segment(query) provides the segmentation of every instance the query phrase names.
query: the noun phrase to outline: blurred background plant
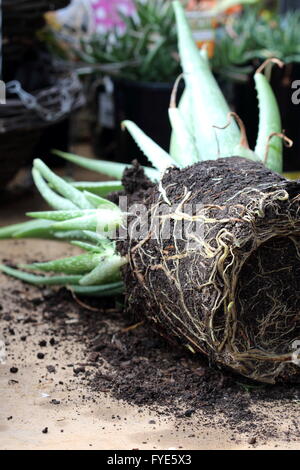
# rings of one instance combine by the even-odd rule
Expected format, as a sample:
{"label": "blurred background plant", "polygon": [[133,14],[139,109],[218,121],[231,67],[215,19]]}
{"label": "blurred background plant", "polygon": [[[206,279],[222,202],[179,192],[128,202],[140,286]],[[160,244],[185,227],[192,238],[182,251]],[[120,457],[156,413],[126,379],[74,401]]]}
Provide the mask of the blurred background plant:
{"label": "blurred background plant", "polygon": [[99,63],[104,64],[125,63],[127,67],[122,67],[119,72],[120,76],[133,80],[157,82],[170,82],[181,72],[177,55],[177,44],[174,14],[171,2],[167,0],[155,0],[143,3],[135,0],[136,13],[132,16],[120,15],[125,25],[125,32],[120,32],[116,29],[102,36],[98,34],[87,40],[81,40],[81,48],[77,52],[78,56],[82,61],[93,64]]}
{"label": "blurred background plant", "polygon": [[[85,80],[89,82],[88,95],[92,111],[89,118],[91,122],[93,148],[97,156],[126,162],[138,157],[143,162],[143,156],[131,142],[129,136],[121,132],[120,123],[125,118],[133,120],[167,151],[170,137],[167,109],[172,87],[181,70],[178,59],[175,23],[170,0],[121,0],[131,2],[133,8],[118,12],[119,20],[113,27],[107,30],[92,28],[90,18],[84,24],[60,28],[53,22],[41,33],[53,52],[76,67],[79,72],[85,74]],[[270,57],[277,57],[285,62],[284,74],[270,67],[266,72],[274,83],[278,98],[287,116],[291,116],[296,110],[288,110],[290,104],[289,91],[286,85],[295,74],[297,65],[300,61],[300,11],[293,2],[294,11],[285,12],[287,5],[277,0],[182,0],[185,4],[196,41],[199,47],[206,44],[214,73],[232,107],[248,124],[250,142],[256,134],[257,120],[257,101],[252,77],[255,70],[261,62]],[[286,117],[287,132],[292,125]],[[77,13],[79,4],[84,0],[75,0]],[[152,115],[159,115],[161,120],[153,120]]]}
{"label": "blurred background plant", "polygon": [[[174,16],[170,0],[153,0],[149,2],[132,0],[135,10],[132,15],[125,15],[122,11],[118,13],[124,25],[123,29],[117,26],[106,32],[95,32],[87,34],[83,29],[80,35],[74,35],[70,29],[58,29],[50,25],[40,32],[40,36],[47,42],[53,53],[65,60],[76,61],[78,65],[90,66],[90,70],[103,70],[123,78],[146,82],[173,82],[180,72],[178,57]],[[214,32],[214,49],[211,60],[213,70],[218,74],[237,80],[243,80],[253,69],[253,61],[262,61],[270,57],[277,57],[287,63],[300,62],[300,10],[279,14],[278,3],[273,0],[246,0],[242,1],[232,0],[210,1],[211,10],[203,10],[203,4],[207,7],[208,1],[202,2],[186,0],[185,3],[191,11],[198,11],[194,21],[200,23],[202,11],[218,12],[213,20],[209,16]],[[219,15],[226,7],[230,7],[226,15]]]}
{"label": "blurred background plant", "polygon": [[[88,138],[92,143],[93,152],[100,158],[129,162],[136,157],[143,163],[143,157],[131,140],[128,134],[121,131],[120,123],[125,119],[132,119],[167,151],[169,144],[171,131],[168,119],[168,108],[172,87],[181,70],[178,58],[175,22],[170,0],[73,0],[68,7],[46,15],[48,25],[38,32],[39,39],[46,44],[59,63],[77,72],[81,76],[88,104],[81,112],[72,118],[70,139],[77,142]],[[296,73],[296,68],[300,60],[300,10],[284,13],[287,2],[276,0],[182,0],[185,5],[197,44],[201,46],[206,43],[213,70],[227,99],[233,108],[248,124],[250,143],[256,134],[257,103],[253,80],[253,74],[258,65],[268,57],[277,57],[287,63],[283,73],[270,68],[267,72],[276,89],[277,96],[286,115],[291,117],[297,111],[289,109],[290,97],[288,85]],[[285,123],[287,132],[292,125],[288,116]],[[179,87],[178,100],[182,91]],[[157,115],[161,119],[152,119]]]}
{"label": "blurred background plant", "polygon": [[[74,60],[91,66],[91,70],[99,70],[99,66],[112,65],[103,69],[114,73],[116,69],[119,76],[133,80],[157,82],[171,82],[180,72],[180,68],[177,53],[177,45],[174,15],[170,0],[153,0],[149,2],[142,2],[134,0],[135,13],[129,16],[119,11],[119,16],[124,24],[124,29],[117,26],[106,32],[95,32],[90,35],[82,34],[79,38],[63,30],[56,30],[50,25],[39,34],[48,43],[51,50],[64,59]],[[120,67],[115,67],[117,63]]]}
{"label": "blurred background plant", "polygon": [[271,15],[270,13],[260,9],[258,4],[256,7],[245,7],[243,13],[239,15],[229,17],[224,26],[218,29],[216,37],[215,51],[212,60],[212,66],[215,72],[221,75],[237,80],[247,80],[247,75],[252,72],[254,66],[253,61],[263,61],[268,58],[275,57],[282,60],[287,64],[300,62],[300,11],[290,12],[280,15],[276,13]]}

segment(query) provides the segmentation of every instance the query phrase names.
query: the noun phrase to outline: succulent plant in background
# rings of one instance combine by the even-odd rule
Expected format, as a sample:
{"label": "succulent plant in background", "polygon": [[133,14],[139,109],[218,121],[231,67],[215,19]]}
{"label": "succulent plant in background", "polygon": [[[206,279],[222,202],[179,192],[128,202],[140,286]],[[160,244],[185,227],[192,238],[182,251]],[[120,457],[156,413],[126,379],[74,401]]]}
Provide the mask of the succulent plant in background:
{"label": "succulent plant in background", "polygon": [[[66,53],[80,73],[89,75],[89,83],[93,85],[87,87],[87,94],[90,104],[91,128],[93,149],[97,156],[116,161],[130,162],[134,157],[144,161],[141,153],[128,136],[120,132],[120,125],[124,117],[136,120],[141,127],[165,148],[170,138],[170,128],[167,118],[167,109],[168,99],[172,84],[181,71],[177,50],[176,29],[174,14],[170,0],[154,0],[148,3],[134,0],[136,14],[129,16],[119,13],[126,28],[115,28],[106,33],[82,34],[81,40],[76,40],[66,32],[45,31],[50,49],[60,51],[59,57],[63,58]],[[151,112],[160,113],[163,117],[161,126],[147,118]],[[107,79],[108,74],[112,80]]]}
{"label": "succulent plant in background", "polygon": [[215,52],[212,62],[212,66],[214,71],[219,74],[240,81],[246,80],[248,74],[252,72],[254,67],[253,61],[263,61],[274,56],[287,64],[293,62],[300,63],[300,11],[292,12],[288,12],[282,15],[272,15],[270,19],[260,14],[260,9],[253,7],[244,8],[243,14],[230,18],[224,28],[219,28],[217,34]]}
{"label": "succulent plant in background", "polygon": [[[126,17],[120,13],[126,26],[125,32],[114,31],[104,34],[97,34],[81,39],[79,47],[74,48],[71,42],[68,49],[59,46],[60,35],[49,28],[40,33],[51,49],[61,58],[67,59],[71,50],[72,57],[96,68],[100,65],[112,66],[111,71],[124,78],[134,80],[154,82],[170,82],[178,75],[180,68],[178,59],[175,22],[170,0],[154,0],[150,2],[142,2],[135,0],[136,8],[136,16]],[[217,30],[215,53],[212,59],[212,68],[216,73],[240,80],[247,74],[253,70],[253,60],[257,59],[262,61],[271,57],[275,57],[287,63],[300,61],[300,11],[288,12],[281,15],[274,13],[270,15],[262,14],[263,3],[256,0],[237,2],[230,0],[219,1],[215,10],[216,14],[223,11],[228,6],[238,3],[243,5],[242,13],[229,16],[226,20],[223,28],[222,24]]]}
{"label": "succulent plant in background", "polygon": [[[67,240],[86,251],[79,256],[19,267],[55,274],[51,276],[39,276],[5,266],[0,267],[4,272],[36,285],[65,285],[76,293],[94,295],[111,295],[124,291],[127,309],[146,318],[166,335],[177,339],[193,353],[203,352],[211,359],[255,380],[274,383],[278,380],[300,380],[294,348],[300,337],[300,255],[299,182],[288,181],[276,172],[282,170],[281,126],[279,112],[271,87],[260,69],[255,76],[260,108],[260,123],[256,149],[252,151],[248,148],[245,129],[237,116],[233,116],[211,72],[205,53],[200,54],[193,40],[181,3],[175,0],[174,5],[178,31],[179,49],[186,87],[178,108],[176,104],[176,86],[171,100],[169,115],[173,130],[173,138],[169,154],[163,150],[131,121],[123,123],[155,168],[144,168],[149,178],[145,178],[140,168],[131,168],[123,174],[123,195],[143,205],[150,226],[146,226],[146,232],[134,230],[145,222],[141,213],[124,210],[105,196],[109,190],[121,188],[121,182],[70,184],[54,174],[39,160],[35,160],[33,174],[39,191],[54,210],[27,214],[37,220],[1,229],[0,238],[32,237]],[[125,165],[108,162],[96,162],[65,154],[67,159],[91,169],[98,170],[117,179],[121,178]],[[128,220],[132,217],[124,240],[111,235]],[[176,230],[184,222],[185,231]]]}
{"label": "succulent plant in background", "polygon": [[65,58],[71,57],[91,66],[91,69],[97,69],[99,65],[111,66],[111,72],[115,70],[114,65],[119,65],[116,69],[119,76],[127,79],[154,82],[170,82],[179,74],[180,66],[176,52],[177,48],[175,18],[170,0],[153,0],[149,2],[142,2],[134,0],[136,11],[134,16],[126,16],[119,11],[119,15],[125,24],[125,29],[121,31],[115,29],[106,33],[95,33],[90,36],[85,35],[75,47],[71,38],[47,28],[42,34],[52,50],[56,51],[60,57]]}

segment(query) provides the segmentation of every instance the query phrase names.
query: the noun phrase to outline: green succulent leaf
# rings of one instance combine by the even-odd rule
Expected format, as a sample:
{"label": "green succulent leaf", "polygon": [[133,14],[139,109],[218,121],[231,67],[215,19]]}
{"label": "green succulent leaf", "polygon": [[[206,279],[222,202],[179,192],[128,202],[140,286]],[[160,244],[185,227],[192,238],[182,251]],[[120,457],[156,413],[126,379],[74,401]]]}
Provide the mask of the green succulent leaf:
{"label": "green succulent leaf", "polygon": [[34,168],[39,171],[42,177],[48,181],[59,194],[63,196],[70,201],[76,206],[82,209],[89,209],[93,207],[86,199],[82,192],[78,190],[68,183],[62,178],[53,173],[41,160],[37,159],[34,162]]}
{"label": "green succulent leaf", "polygon": [[55,191],[52,190],[44,180],[41,175],[39,171],[35,168],[33,168],[32,173],[33,179],[36,186],[42,196],[49,205],[51,207],[55,209],[62,210],[70,210],[78,208],[74,203],[67,199],[58,195]]}
{"label": "green succulent leaf", "polygon": [[[64,152],[56,150],[52,152],[63,158],[84,168],[116,178],[121,180],[123,176],[125,169],[133,165],[114,162],[103,160],[95,160]],[[159,172],[153,168],[143,167],[146,175],[153,181],[159,181]],[[76,184],[73,185],[76,187]]]}
{"label": "green succulent leaf", "polygon": [[101,285],[93,286],[89,286],[71,285],[67,286],[71,291],[78,295],[90,296],[97,297],[106,297],[115,296],[123,293],[124,289],[124,285],[122,281],[115,282]]}
{"label": "green succulent leaf", "polygon": [[25,265],[18,266],[23,269],[38,270],[48,272],[60,273],[69,274],[83,274],[88,272],[94,269],[102,260],[102,256],[99,254],[93,254],[83,254],[66,258],[56,260],[47,262],[29,264]]}
{"label": "green succulent leaf", "polygon": [[80,285],[86,286],[87,285],[91,285],[100,284],[108,280],[112,280],[120,278],[120,269],[123,265],[127,263],[127,259],[122,257],[118,255],[114,255],[110,257],[102,260],[102,262],[97,264],[94,269],[83,277],[80,281]]}
{"label": "green succulent leaf", "polygon": [[282,153],[282,139],[276,135],[270,140],[270,136],[277,133],[278,134],[282,132],[282,127],[280,113],[274,93],[264,74],[260,73],[256,73],[254,77],[258,97],[259,107],[259,126],[255,152],[263,162],[266,159],[265,163],[267,167],[277,172],[282,173],[283,168]]}
{"label": "green succulent leaf", "polygon": [[1,271],[11,276],[28,283],[39,286],[46,285],[51,286],[60,285],[77,284],[80,280],[82,276],[40,276],[15,269],[4,265],[0,265],[0,271]]}
{"label": "green succulent leaf", "polygon": [[166,152],[148,136],[134,123],[131,121],[127,120],[123,121],[123,125],[129,132],[135,141],[138,146],[142,151],[148,159],[155,167],[155,168],[161,172],[164,172],[166,168],[170,167],[175,165],[175,161],[171,158],[169,154]]}
{"label": "green succulent leaf", "polygon": [[72,182],[73,186],[81,191],[87,191],[94,194],[101,196],[99,197],[104,197],[113,192],[122,191],[124,188],[121,182],[119,181],[110,181],[106,182]]}
{"label": "green succulent leaf", "polygon": [[227,120],[227,116],[230,110],[222,93],[211,71],[206,59],[200,54],[189,27],[182,4],[178,1],[173,2],[175,13],[177,26],[179,51],[184,75],[185,82],[188,93],[192,98],[190,102],[195,139],[198,151],[199,158],[202,160],[213,159],[220,157],[232,156],[233,149],[240,142],[240,132],[234,120],[224,130],[216,131],[215,126],[221,126]]}

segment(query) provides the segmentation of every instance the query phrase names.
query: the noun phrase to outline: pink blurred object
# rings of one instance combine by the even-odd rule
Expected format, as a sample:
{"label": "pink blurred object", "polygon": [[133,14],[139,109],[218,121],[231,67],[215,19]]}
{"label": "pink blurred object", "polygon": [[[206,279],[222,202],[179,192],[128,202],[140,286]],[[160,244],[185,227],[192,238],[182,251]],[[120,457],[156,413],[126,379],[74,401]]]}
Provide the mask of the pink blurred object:
{"label": "pink blurred object", "polygon": [[94,10],[94,18],[96,26],[96,31],[100,33],[104,33],[116,27],[120,32],[123,32],[125,27],[124,23],[119,15],[119,11],[120,12],[127,16],[130,16],[134,14],[135,10],[134,2],[131,0],[91,0],[92,9]]}

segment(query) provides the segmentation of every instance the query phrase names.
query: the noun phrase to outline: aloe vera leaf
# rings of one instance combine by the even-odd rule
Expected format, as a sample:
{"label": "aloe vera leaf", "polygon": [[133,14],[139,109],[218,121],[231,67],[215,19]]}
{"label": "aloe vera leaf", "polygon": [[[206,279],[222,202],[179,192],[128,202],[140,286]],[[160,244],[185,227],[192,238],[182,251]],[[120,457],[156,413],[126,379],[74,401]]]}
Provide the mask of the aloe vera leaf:
{"label": "aloe vera leaf", "polygon": [[94,269],[102,259],[102,256],[99,254],[82,254],[74,256],[51,261],[47,262],[35,263],[24,265],[18,266],[23,269],[39,270],[47,272],[51,272],[69,274],[81,274],[86,273]]}
{"label": "aloe vera leaf", "polygon": [[173,2],[177,25],[179,50],[183,69],[186,86],[190,94],[193,98],[190,102],[195,132],[195,137],[199,155],[202,160],[213,159],[220,157],[232,156],[232,152],[235,146],[238,145],[240,138],[240,133],[236,124],[233,120],[226,129],[216,131],[213,126],[219,126],[227,120],[227,116],[230,110],[222,93],[213,75],[207,62],[200,54],[193,37],[187,21],[183,7],[179,1]]}
{"label": "aloe vera leaf", "polygon": [[193,137],[189,132],[185,125],[184,119],[183,119],[179,109],[174,107],[168,110],[170,122],[172,127],[172,130],[176,136],[177,148],[175,155],[177,163],[182,167],[188,166],[199,161],[197,149],[195,145],[195,141]]}
{"label": "aloe vera leaf", "polygon": [[86,231],[83,231],[84,240],[86,240],[94,245],[98,246],[100,251],[107,253],[114,254],[116,250],[116,243],[108,238],[107,239],[107,234],[104,235],[99,233],[85,230]]}
{"label": "aloe vera leaf", "polygon": [[71,244],[80,248],[88,252],[95,253],[101,253],[101,251],[105,251],[98,245],[95,245],[85,242],[77,240],[74,240],[70,242]]}
{"label": "aloe vera leaf", "polygon": [[89,202],[94,205],[95,208],[102,208],[106,207],[112,210],[119,210],[119,208],[117,205],[110,201],[104,198],[92,193],[87,192],[89,191],[84,191],[83,193]]}
{"label": "aloe vera leaf", "polygon": [[[112,162],[104,160],[96,160],[83,157],[73,154],[64,152],[57,150],[53,150],[53,153],[75,164],[84,168],[110,176],[121,180],[125,169],[132,166],[128,164],[124,164],[116,162]],[[159,181],[159,172],[153,168],[143,167],[146,175],[153,181]]]}
{"label": "aloe vera leaf", "polygon": [[108,239],[107,236],[94,232],[86,230],[72,230],[68,231],[64,231],[58,232],[54,231],[53,234],[54,238],[60,240],[67,240],[73,242],[77,241],[86,242],[90,242],[94,245],[98,246],[101,251],[105,249],[106,252],[109,249],[111,249],[114,251],[115,242]]}
{"label": "aloe vera leaf", "polygon": [[33,220],[17,224],[15,224],[0,228],[0,239],[5,239],[14,238],[18,234],[24,234],[24,237],[28,238],[27,233],[33,237],[42,238],[53,238],[52,232],[51,232],[50,228],[52,224],[51,222],[44,220]]}
{"label": "aloe vera leaf", "polygon": [[128,262],[126,257],[122,257],[118,255],[114,255],[105,259],[100,263],[90,272],[83,277],[80,281],[80,285],[91,285],[100,284],[106,281],[111,279],[116,276],[120,275],[120,270],[121,266],[122,266]]}
{"label": "aloe vera leaf", "polygon": [[58,221],[63,221],[77,218],[85,216],[89,216],[96,215],[97,211],[97,209],[88,209],[84,210],[76,209],[78,210],[58,211],[49,211],[33,212],[29,212],[25,215],[31,216],[29,217],[49,220]]}
{"label": "aloe vera leaf", "polygon": [[255,152],[248,148],[242,145],[237,145],[233,150],[233,156],[238,156],[242,157],[255,161],[260,161],[260,159],[258,155]]}
{"label": "aloe vera leaf", "polygon": [[207,65],[210,66],[209,62],[209,58],[208,54],[207,47],[203,46],[199,51],[201,56],[202,57],[205,62],[206,60]]}
{"label": "aloe vera leaf", "polygon": [[[178,105],[178,109],[182,119],[184,120],[186,128],[189,133],[195,141],[194,133],[195,134],[191,110],[189,91],[186,87],[181,97]],[[170,148],[169,152],[172,158],[177,162],[182,159],[181,147],[179,138],[176,133],[172,130],[170,144]],[[200,161],[200,157],[196,147],[198,161]]]}
{"label": "aloe vera leaf", "polygon": [[145,167],[147,166],[142,166],[143,169],[146,176],[153,182],[158,182],[160,179],[160,175],[159,171],[153,168]]}
{"label": "aloe vera leaf", "polygon": [[113,242],[109,240],[106,236],[98,234],[99,233],[94,233],[94,235],[99,238],[92,239],[91,237],[86,234],[88,233],[92,233],[94,232],[90,232],[83,230],[71,230],[69,231],[53,231],[53,237],[58,240],[67,241],[93,241],[91,242],[96,243],[100,246],[106,246],[113,245]]}
{"label": "aloe vera leaf", "polygon": [[282,129],[280,113],[274,93],[268,81],[263,73],[256,73],[254,76],[256,91],[257,91],[259,106],[259,123],[258,134],[255,148],[255,152],[260,158],[263,161],[265,157],[268,143],[269,147],[265,164],[269,168],[274,171],[281,173],[283,168],[282,149],[282,141],[280,137],[275,136],[269,141],[270,135],[274,133],[281,133]]}
{"label": "aloe vera leaf", "polygon": [[32,173],[33,179],[36,186],[40,193],[44,199],[49,205],[51,207],[55,209],[62,210],[68,210],[75,209],[78,207],[69,200],[59,195],[51,189],[48,185],[44,180],[39,172],[33,167]]}
{"label": "aloe vera leaf", "polygon": [[76,284],[79,282],[82,276],[54,276],[50,277],[44,276],[39,276],[29,273],[24,272],[4,265],[0,265],[0,270],[9,275],[28,283],[35,285],[57,285]]}
{"label": "aloe vera leaf", "polygon": [[56,238],[54,239],[65,241],[85,240],[87,239],[84,234],[84,231],[82,230],[72,230],[68,231],[61,231],[63,232],[57,231],[53,231],[53,236]]}
{"label": "aloe vera leaf", "polygon": [[124,289],[124,285],[123,282],[113,282],[115,283],[106,284],[98,286],[88,286],[72,285],[66,286],[76,294],[80,295],[98,297],[114,296],[122,293]]}
{"label": "aloe vera leaf", "polygon": [[128,165],[116,162],[112,162],[103,160],[96,160],[57,150],[53,150],[53,153],[77,165],[87,169],[93,171],[108,175],[121,180],[124,171],[128,166]]}
{"label": "aloe vera leaf", "polygon": [[100,242],[96,242],[96,244],[80,240],[72,240],[71,243],[72,245],[77,246],[88,252],[97,253],[101,254],[103,256],[111,256],[115,254],[116,250],[115,243],[109,240],[110,239],[105,239]]}
{"label": "aloe vera leaf", "polygon": [[41,160],[37,159],[34,162],[34,168],[38,170],[45,179],[49,181],[55,190],[63,196],[68,199],[72,202],[78,207],[82,209],[86,209],[93,208],[92,206],[86,199],[82,192],[78,190],[68,183],[62,178],[53,173]]}
{"label": "aloe vera leaf", "polygon": [[107,195],[112,192],[120,191],[124,189],[124,187],[120,181],[100,182],[101,183],[95,182],[87,182],[83,181],[85,182],[73,182],[72,184],[73,186],[81,191],[87,191],[90,193],[95,194],[101,197],[105,197]]}
{"label": "aloe vera leaf", "polygon": [[166,168],[170,167],[175,165],[175,161],[171,158],[169,154],[166,152],[150,138],[134,123],[128,120],[124,120],[122,124],[129,132],[135,141],[138,146],[155,168],[161,172],[164,172]]}
{"label": "aloe vera leaf", "polygon": [[76,230],[74,231],[87,229],[88,230],[96,230],[97,226],[97,218],[96,214],[91,216],[85,216],[67,220],[59,222],[54,223],[53,225],[54,231],[71,231]]}
{"label": "aloe vera leaf", "polygon": [[106,236],[103,235],[99,233],[87,230],[85,230],[82,232],[84,237],[88,240],[94,243],[103,244],[113,244],[113,242],[112,241],[107,239]]}
{"label": "aloe vera leaf", "polygon": [[20,228],[19,230],[14,233],[13,238],[19,239],[23,238],[27,238],[48,239],[50,240],[54,238],[53,231],[53,223],[52,221],[42,220],[38,220],[36,226],[31,225],[33,226],[30,227],[28,226],[24,228]]}
{"label": "aloe vera leaf", "polygon": [[59,230],[89,230],[93,231],[97,230],[97,232],[101,233],[108,232],[113,229],[117,227],[121,223],[122,219],[121,215],[117,211],[105,210],[98,209],[94,215],[89,215],[73,219],[67,220],[60,222],[54,223],[53,227],[54,231]]}
{"label": "aloe vera leaf", "polygon": [[82,191],[87,191],[90,193],[92,193],[103,197],[112,192],[120,191],[124,189],[123,184],[119,181],[111,181],[107,182],[75,182],[71,183],[74,187]]}

